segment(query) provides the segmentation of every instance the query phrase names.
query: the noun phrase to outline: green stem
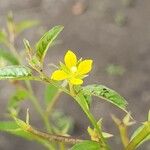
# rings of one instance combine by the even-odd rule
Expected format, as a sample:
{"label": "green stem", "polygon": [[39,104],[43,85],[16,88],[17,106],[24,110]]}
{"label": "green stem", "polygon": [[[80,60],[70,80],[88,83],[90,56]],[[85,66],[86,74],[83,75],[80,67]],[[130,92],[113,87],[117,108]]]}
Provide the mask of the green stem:
{"label": "green stem", "polygon": [[17,59],[20,64],[21,64],[21,61],[20,56],[16,50],[13,44],[10,43],[6,41],[5,44],[11,51],[14,55],[16,59]]}
{"label": "green stem", "polygon": [[[25,83],[29,91],[30,95],[29,94],[30,98],[30,99],[34,106],[37,111],[40,115],[43,120],[43,121],[48,132],[51,133],[52,131],[49,121],[48,116],[45,116],[43,111],[40,105],[37,100],[37,98],[36,98],[32,89],[32,87],[30,81],[25,81]],[[21,61],[20,56],[16,49],[14,45],[15,36],[14,34],[12,39],[11,37],[10,40],[5,43],[6,45],[12,52],[18,61],[20,65],[21,63],[22,65],[22,59]],[[54,150],[54,148],[52,148],[53,146],[52,144],[48,144],[47,146],[49,150],[52,149],[50,150]]]}
{"label": "green stem", "polygon": [[[69,92],[66,88],[64,88],[58,85],[50,79],[48,78],[47,77],[47,76],[43,74],[41,81],[43,81],[51,84],[57,87],[62,91],[73,97],[78,103],[83,110],[87,116],[91,123],[97,131],[99,133],[100,137],[100,143],[102,148],[104,148],[101,150],[108,150],[110,149],[107,144],[102,134],[102,132],[100,128],[97,124],[97,122],[93,116],[89,111],[90,110],[86,109],[85,108],[81,103],[82,99],[81,101],[80,99],[81,98],[76,95],[74,90],[72,86],[70,85],[69,84],[70,90]],[[82,98],[84,98],[83,95]],[[85,100],[85,99],[83,100],[84,102]]]}
{"label": "green stem", "polygon": [[[45,116],[43,111],[40,105],[37,100],[37,99],[34,94],[32,89],[30,81],[25,81],[25,83],[29,91],[30,95],[30,99],[32,102],[35,108],[40,115],[44,122],[46,128],[50,133],[51,131],[51,129],[48,118],[46,117],[48,116]],[[6,42],[5,44],[9,47],[12,52],[16,57],[20,64],[22,64],[22,62],[20,58],[20,56],[16,50],[14,46],[14,39],[11,44],[11,42]]]}
{"label": "green stem", "polygon": [[62,92],[63,91],[58,90],[58,91],[55,95],[54,97],[48,105],[46,109],[46,114],[49,116],[52,109],[56,103],[56,102],[58,99],[58,98]]}
{"label": "green stem", "polygon": [[86,106],[86,104],[84,102],[86,101],[83,95],[79,93],[78,95],[74,96],[72,94],[72,96],[78,103],[88,118],[93,126],[96,130],[99,135],[100,139],[99,137],[99,142],[101,146],[101,149],[104,150],[109,150],[109,148],[107,144],[105,139],[104,138],[102,134],[101,128],[98,126],[97,122],[94,117],[90,112]]}
{"label": "green stem", "polygon": [[126,147],[128,145],[129,141],[127,131],[127,127],[126,126],[122,124],[122,125],[119,126],[119,129],[122,142],[124,147]]}
{"label": "green stem", "polygon": [[31,133],[36,136],[37,136],[42,139],[45,140],[47,140],[49,142],[55,141],[60,142],[71,144],[76,144],[76,143],[84,141],[84,140],[79,139],[71,137],[58,135],[49,134],[39,131],[35,129],[30,126],[30,128],[29,126],[26,130],[25,128],[26,131]]}
{"label": "green stem", "polygon": [[62,141],[59,145],[60,149],[61,150],[65,150],[65,145]]}
{"label": "green stem", "polygon": [[150,133],[150,121],[147,121],[144,125],[143,129],[130,141],[128,145],[125,149],[126,150],[135,150],[138,146]]}
{"label": "green stem", "polygon": [[47,130],[49,130],[47,131],[51,133],[52,132],[49,122],[48,117],[46,115],[45,116],[43,111],[35,96],[34,95],[31,85],[29,81],[25,81],[25,82],[30,93],[30,99],[32,102],[35,108],[40,115],[43,120]]}
{"label": "green stem", "polygon": [[69,82],[69,89],[72,96],[73,97],[76,95],[73,85]]}

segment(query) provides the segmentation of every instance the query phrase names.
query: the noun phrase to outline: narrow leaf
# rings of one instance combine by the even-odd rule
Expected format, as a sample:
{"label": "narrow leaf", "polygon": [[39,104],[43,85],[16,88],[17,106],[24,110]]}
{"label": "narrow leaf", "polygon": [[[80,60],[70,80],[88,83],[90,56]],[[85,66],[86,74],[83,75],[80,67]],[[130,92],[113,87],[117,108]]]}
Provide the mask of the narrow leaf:
{"label": "narrow leaf", "polygon": [[0,49],[0,57],[1,57],[8,62],[13,65],[19,65],[19,62],[18,61],[15,57],[15,55],[14,57],[12,53],[2,49]]}
{"label": "narrow leaf", "polygon": [[18,107],[21,101],[25,100],[28,96],[28,91],[24,89],[17,89],[16,91],[11,97],[8,103],[8,107],[7,105],[9,111],[12,113],[13,112],[17,114],[18,114],[19,110],[19,107]]}
{"label": "narrow leaf", "polygon": [[[150,121],[145,122],[142,126],[141,126],[138,128],[137,129],[133,134],[131,137],[130,142],[134,143],[136,142],[131,142],[134,140],[135,141],[139,140],[139,142],[138,143],[136,146],[137,147],[144,143],[145,142],[150,140]],[[138,139],[142,139],[140,140]]]}
{"label": "narrow leaf", "polygon": [[43,35],[43,36],[36,45],[36,50],[37,50],[36,54],[40,61],[43,62],[45,56],[48,49],[54,41],[59,34],[63,29],[63,26],[59,25],[60,26],[56,26],[54,27]]}
{"label": "narrow leaf", "polygon": [[32,136],[28,133],[22,130],[19,130],[19,126],[13,121],[4,121],[0,122],[0,131],[4,131],[14,135],[22,137],[29,140],[32,140]]}
{"label": "narrow leaf", "polygon": [[115,105],[123,110],[125,110],[125,109],[127,105],[127,101],[121,96],[116,92],[114,90],[110,89],[105,86],[101,85],[97,85],[95,84],[93,85],[89,85],[82,88],[82,93],[83,91],[84,95],[96,96],[101,98]]}
{"label": "narrow leaf", "polygon": [[34,140],[42,144],[46,147],[49,148],[50,146],[49,142],[46,141],[28,132],[24,131],[21,129],[20,128],[17,124],[16,122],[12,121],[1,121],[0,124],[0,131],[2,131],[12,134],[16,136],[21,137],[27,140]]}
{"label": "narrow leaf", "polygon": [[97,142],[91,141],[83,141],[85,142],[78,143],[73,146],[70,150],[100,150],[101,149],[99,144]]}
{"label": "narrow leaf", "polygon": [[0,30],[0,43],[4,43],[6,41],[7,37],[6,32],[2,30]]}
{"label": "narrow leaf", "polygon": [[83,109],[86,111],[89,110],[89,106],[87,101],[85,97],[82,93],[83,92],[79,92],[76,96],[77,97],[75,97],[78,103],[82,108]]}
{"label": "narrow leaf", "polygon": [[19,33],[25,30],[37,25],[38,23],[38,21],[34,20],[26,20],[21,22],[17,24],[16,25],[16,32]]}
{"label": "narrow leaf", "polygon": [[57,95],[58,89],[58,88],[51,84],[47,84],[49,85],[46,85],[44,93],[44,97],[46,104],[52,103],[51,102],[56,95]]}
{"label": "narrow leaf", "polygon": [[54,131],[56,134],[61,134],[59,133],[63,134],[67,134],[70,130],[71,131],[73,127],[73,122],[72,118],[63,114],[62,112],[58,111],[54,111],[51,116],[52,122],[53,122],[53,126],[52,127]]}
{"label": "narrow leaf", "polygon": [[29,68],[22,66],[8,66],[6,67],[0,68],[0,80],[5,79],[26,79],[32,75],[31,70]]}

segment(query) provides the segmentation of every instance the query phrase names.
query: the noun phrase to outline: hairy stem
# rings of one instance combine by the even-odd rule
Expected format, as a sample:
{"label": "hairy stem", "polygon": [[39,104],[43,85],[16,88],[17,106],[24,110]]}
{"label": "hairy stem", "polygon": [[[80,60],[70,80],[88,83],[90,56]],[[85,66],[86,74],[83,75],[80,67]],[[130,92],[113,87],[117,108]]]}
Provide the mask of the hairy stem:
{"label": "hairy stem", "polygon": [[49,134],[39,131],[35,129],[30,126],[27,130],[28,132],[32,133],[32,134],[37,136],[41,138],[50,142],[54,141],[66,143],[73,144],[75,144],[79,142],[82,142],[83,140],[71,137],[66,136],[56,135]]}
{"label": "hairy stem", "polygon": [[96,130],[99,136],[99,142],[101,146],[101,149],[104,150],[109,150],[109,148],[106,142],[106,141],[103,136],[102,133],[100,126],[98,126],[97,122],[94,117],[91,113],[82,103],[83,99],[85,101],[84,97],[83,96],[83,95],[78,96],[77,94],[75,98],[74,96],[75,99],[78,103],[86,115],[93,126]]}

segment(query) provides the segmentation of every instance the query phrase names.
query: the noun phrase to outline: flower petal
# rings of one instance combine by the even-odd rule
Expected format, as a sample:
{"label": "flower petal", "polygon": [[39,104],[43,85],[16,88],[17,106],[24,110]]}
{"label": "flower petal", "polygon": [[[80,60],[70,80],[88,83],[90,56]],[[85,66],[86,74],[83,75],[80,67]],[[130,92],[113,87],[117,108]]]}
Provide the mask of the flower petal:
{"label": "flower petal", "polygon": [[73,66],[76,66],[77,62],[77,58],[75,54],[71,51],[69,50],[66,54],[64,60],[67,67],[70,68]]}
{"label": "flower petal", "polygon": [[70,80],[71,84],[75,85],[79,85],[83,83],[83,80],[82,80],[78,78],[71,78]]}
{"label": "flower petal", "polygon": [[61,70],[57,70],[53,72],[51,76],[51,79],[56,80],[63,80],[67,78],[67,74],[65,72]]}
{"label": "flower petal", "polygon": [[85,60],[80,63],[78,67],[78,73],[81,75],[86,74],[91,71],[92,67],[92,65],[93,61],[89,59],[90,60]]}

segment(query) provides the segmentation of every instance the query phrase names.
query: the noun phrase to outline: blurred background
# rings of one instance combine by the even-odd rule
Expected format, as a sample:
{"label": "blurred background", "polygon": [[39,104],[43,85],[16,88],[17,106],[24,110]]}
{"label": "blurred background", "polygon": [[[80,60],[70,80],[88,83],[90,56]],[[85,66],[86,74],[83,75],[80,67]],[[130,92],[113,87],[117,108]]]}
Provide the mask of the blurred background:
{"label": "blurred background", "polygon": [[[65,28],[63,32],[59,37],[59,44],[58,44],[50,49],[46,58],[46,63],[53,63],[58,64],[59,60],[62,60],[66,50],[71,49],[80,57],[86,58],[90,58],[94,60],[94,67],[92,72],[85,81],[85,84],[90,84],[97,83],[105,85],[115,90],[125,97],[129,104],[128,108],[132,113],[132,115],[138,124],[131,128],[131,134],[133,129],[146,119],[150,106],[150,0],[23,0],[0,0],[0,27],[4,27],[6,24],[6,18],[7,14],[10,10],[13,12],[16,22],[28,19],[35,19],[40,21],[41,24],[25,32],[19,36],[16,42],[17,49],[23,49],[23,44],[22,39],[25,38],[34,43],[40,38],[43,33],[52,27],[59,24],[64,25]],[[95,98],[91,109],[96,118],[98,119],[102,117],[103,121],[104,130],[114,134],[114,138],[110,139],[109,142],[114,150],[117,149],[121,149],[121,142],[118,138],[118,131],[109,114],[114,114],[119,117],[123,117],[125,114],[108,103]],[[72,135],[80,137],[86,137],[86,129],[89,123],[85,116],[78,106],[73,102],[69,96],[62,94],[60,97],[56,107],[67,115],[72,117],[74,121],[74,129]],[[14,136],[4,133],[0,133],[0,150],[34,150],[32,149],[41,150],[45,148],[33,142],[29,142]],[[0,92],[1,96],[0,103],[0,119],[3,120],[5,116],[3,115],[6,111],[5,107],[7,104],[8,98],[13,90],[13,87],[6,81],[0,81]],[[41,128],[40,121],[33,109],[27,101],[22,106],[22,114],[25,113],[26,108],[30,108],[30,116],[32,124],[38,128]],[[42,102],[43,94],[43,85],[33,82],[34,88],[36,94]],[[150,144],[146,143],[145,145],[139,148],[139,150],[150,150]]]}

